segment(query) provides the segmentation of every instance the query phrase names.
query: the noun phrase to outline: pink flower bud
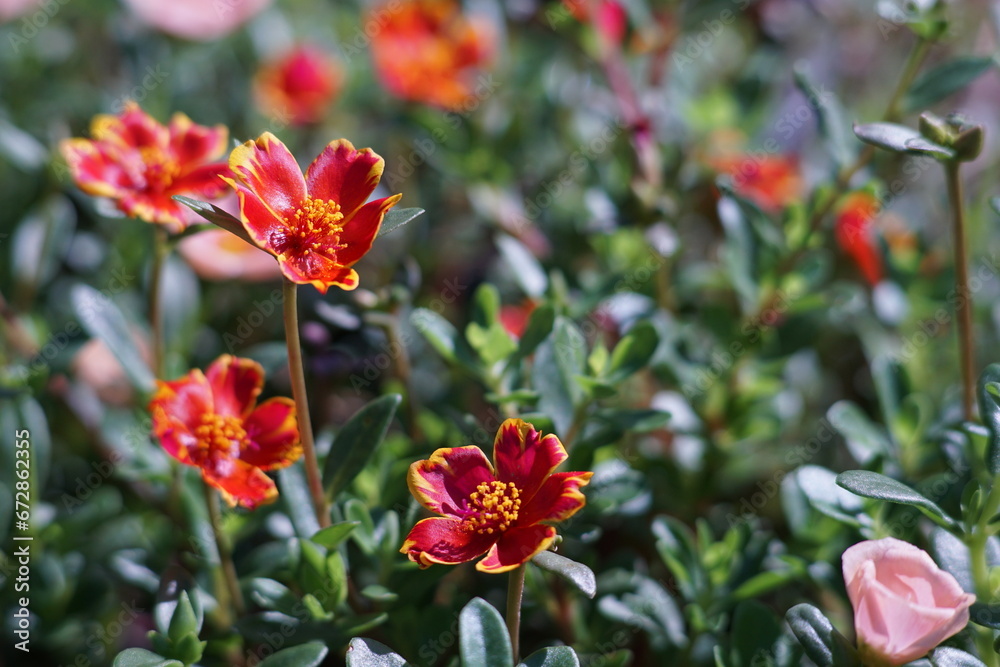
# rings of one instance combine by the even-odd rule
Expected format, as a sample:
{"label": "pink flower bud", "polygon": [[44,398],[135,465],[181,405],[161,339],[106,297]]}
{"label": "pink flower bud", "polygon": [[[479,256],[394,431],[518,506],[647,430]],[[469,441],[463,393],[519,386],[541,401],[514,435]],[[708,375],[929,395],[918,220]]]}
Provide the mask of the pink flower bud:
{"label": "pink flower bud", "polygon": [[861,542],[846,550],[843,556],[843,573],[849,596],[855,612],[855,627],[859,650],[866,665],[902,665],[925,655],[946,639],[962,630],[969,621],[969,609],[976,596],[964,592],[953,576],[939,568],[925,551],[894,537]]}

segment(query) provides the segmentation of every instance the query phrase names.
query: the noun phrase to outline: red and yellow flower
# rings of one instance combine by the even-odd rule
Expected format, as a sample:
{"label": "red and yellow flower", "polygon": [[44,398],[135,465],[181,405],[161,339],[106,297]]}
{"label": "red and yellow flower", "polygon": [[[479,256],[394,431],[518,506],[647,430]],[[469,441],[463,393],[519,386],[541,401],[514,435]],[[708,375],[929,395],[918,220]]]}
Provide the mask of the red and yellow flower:
{"label": "red and yellow flower", "polygon": [[285,277],[296,284],[311,284],[324,294],[332,284],[350,291],[359,285],[359,276],[352,266],[370,250],[386,212],[400,200],[399,194],[365,203],[379,182],[384,168],[384,160],[368,148],[357,150],[346,138],[331,142],[303,174],[288,148],[271,133],[265,133],[256,140],[247,142],[233,150],[228,163],[236,179],[224,179],[237,190],[241,220],[251,239],[261,248],[275,256]]}
{"label": "red and yellow flower", "polygon": [[223,126],[208,127],[195,124],[184,114],[176,113],[166,127],[147,114],[135,103],[129,102],[119,115],[97,115],[91,123],[91,139],[75,138],[62,142],[61,151],[79,188],[91,195],[111,198],[124,214],[148,222],[166,225],[173,232],[182,231],[192,217],[184,207],[171,198],[175,195],[187,195],[200,199],[213,199],[227,188],[219,176],[229,173],[225,162],[215,161],[225,153],[229,131]]}
{"label": "red and yellow flower", "polygon": [[489,64],[494,52],[494,36],[488,25],[467,18],[455,0],[404,0],[401,6],[394,0],[372,10],[365,25],[378,25],[380,29],[372,35],[372,57],[379,77],[390,92],[403,99],[420,102],[450,110],[460,109],[474,96],[476,75],[479,69]]}
{"label": "red and yellow flower", "polygon": [[759,154],[748,153],[720,158],[714,162],[714,167],[720,172],[730,176],[737,193],[756,204],[764,211],[770,213],[777,213],[790,204],[802,198],[803,183],[797,159],[790,155],[776,154]]}
{"label": "red and yellow flower", "polygon": [[257,399],[264,385],[263,368],[253,360],[222,355],[204,372],[196,368],[180,379],[168,382],[158,381],[158,389],[149,406],[153,423],[153,431],[168,454],[184,464],[199,467],[206,483],[218,489],[229,504],[251,508],[274,501],[278,494],[275,482],[264,472],[289,466],[302,455],[294,403],[290,398],[276,397],[257,405]]}
{"label": "red and yellow flower", "polygon": [[508,419],[501,426],[495,439],[493,466],[477,446],[437,449],[429,459],[413,463],[409,468],[408,485],[412,494],[427,509],[442,516],[420,520],[411,530],[400,551],[424,568],[434,564],[459,564],[487,554],[475,567],[481,572],[499,573],[515,569],[549,547],[556,537],[556,529],[548,524],[568,519],[585,505],[585,498],[579,489],[588,483],[593,472],[553,472],[568,456],[556,435],[543,436],[529,424],[519,419]]}
{"label": "red and yellow flower", "polygon": [[879,283],[883,277],[883,266],[882,257],[877,245],[872,224],[880,210],[880,203],[871,193],[860,191],[846,196],[839,206],[835,223],[835,235],[838,245],[855,263],[867,282],[873,286]]}
{"label": "red and yellow flower", "polygon": [[304,125],[320,121],[330,103],[340,91],[343,77],[341,70],[333,59],[321,50],[310,46],[301,45],[262,67],[257,73],[254,83],[255,101],[264,114],[286,120],[293,125]]}

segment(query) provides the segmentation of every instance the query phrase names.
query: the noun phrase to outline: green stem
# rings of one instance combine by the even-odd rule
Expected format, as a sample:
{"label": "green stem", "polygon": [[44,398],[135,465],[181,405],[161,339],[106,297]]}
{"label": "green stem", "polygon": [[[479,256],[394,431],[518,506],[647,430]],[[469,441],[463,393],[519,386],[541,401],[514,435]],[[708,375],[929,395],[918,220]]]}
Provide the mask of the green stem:
{"label": "green stem", "polygon": [[919,38],[917,43],[911,52],[907,60],[902,74],[883,115],[883,121],[892,122],[897,120],[900,113],[899,106],[906,92],[910,87],[930,49],[931,42],[923,38]]}
{"label": "green stem", "polygon": [[959,328],[959,340],[963,387],[963,416],[966,421],[972,421],[974,417],[975,378],[974,373],[974,343],[972,327],[972,295],[969,288],[964,212],[961,182],[959,173],[960,165],[956,160],[946,164],[946,174],[947,186],[954,219],[953,230],[953,240],[955,257],[956,303],[956,312]]}
{"label": "green stem", "polygon": [[[1000,475],[996,475],[992,481],[991,490],[986,499],[974,531],[968,540],[971,570],[977,601],[984,604],[993,604],[993,597],[989,579],[989,565],[987,559],[987,551],[990,519],[1000,511]],[[991,667],[1000,666],[1000,657],[993,649],[993,632],[982,628],[975,635],[982,661]]]}
{"label": "green stem", "polygon": [[[243,616],[246,611],[245,603],[241,592],[235,567],[232,558],[232,551],[231,546],[221,527],[222,518],[218,493],[206,483],[203,485],[205,500],[214,539],[219,555],[222,573],[225,585],[233,610],[238,618]],[[221,606],[225,607],[225,601],[220,599]]]}
{"label": "green stem", "polygon": [[309,488],[318,522],[321,528],[328,527],[331,522],[325,494],[323,489],[310,419],[298,325],[297,300],[297,285],[284,278],[283,283],[283,294],[284,320],[290,375],[306,474]]}
{"label": "green stem", "polygon": [[167,231],[162,225],[155,225],[153,257],[151,271],[149,300],[151,332],[151,343],[153,362],[153,370],[156,377],[162,379],[165,372],[165,354],[163,328],[161,313],[161,292],[162,276],[168,251],[168,240]]}
{"label": "green stem", "polygon": [[506,618],[506,622],[511,641],[513,659],[516,665],[519,660],[519,637],[521,614],[521,608],[526,570],[527,564],[523,564],[509,573]]}

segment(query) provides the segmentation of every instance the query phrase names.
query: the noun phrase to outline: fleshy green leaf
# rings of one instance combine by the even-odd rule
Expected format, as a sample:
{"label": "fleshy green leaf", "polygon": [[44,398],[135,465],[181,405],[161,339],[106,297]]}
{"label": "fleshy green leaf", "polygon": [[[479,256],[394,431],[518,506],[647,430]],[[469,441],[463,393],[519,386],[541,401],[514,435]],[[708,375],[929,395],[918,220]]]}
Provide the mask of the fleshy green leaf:
{"label": "fleshy green leaf", "polygon": [[242,221],[216,206],[210,203],[179,195],[174,195],[173,199],[183,204],[209,222],[228,231],[253,246],[257,245],[249,235],[243,225]]}
{"label": "fleshy green leaf", "polygon": [[475,598],[462,609],[459,619],[460,632],[459,649],[463,667],[511,667],[513,660],[510,639],[503,619],[498,611],[483,599]]}
{"label": "fleshy green leaf", "polygon": [[982,372],[977,385],[977,394],[981,416],[990,433],[987,452],[987,464],[991,473],[995,475],[1000,474],[1000,364],[991,364]]}
{"label": "fleshy green leaf", "polygon": [[583,397],[583,391],[575,378],[584,373],[587,354],[586,340],[573,322],[566,317],[558,317],[551,335],[539,347],[536,353],[532,376],[534,388],[540,394],[539,409],[551,418],[558,434],[567,434],[573,421],[576,407]]}
{"label": "fleshy green leaf", "polygon": [[277,651],[259,663],[259,667],[316,667],[322,663],[329,650],[325,644],[319,641],[313,641]]}
{"label": "fleshy green leaf", "polygon": [[139,648],[130,648],[123,651],[116,656],[114,662],[114,667],[184,667],[182,662],[165,658],[148,650]]}
{"label": "fleshy green leaf", "polygon": [[613,384],[620,382],[629,376],[646,366],[656,351],[659,341],[658,335],[654,327],[649,322],[643,321],[635,325],[618,343],[611,354],[607,377],[608,381]]}
{"label": "fleshy green leaf", "polygon": [[570,647],[566,646],[556,646],[541,649],[533,653],[517,666],[520,667],[580,667],[580,661],[574,650]]}
{"label": "fleshy green leaf", "polygon": [[522,359],[530,356],[552,331],[555,321],[555,311],[552,305],[546,303],[539,306],[532,312],[518,345],[517,357]]}
{"label": "fleshy green leaf", "polygon": [[353,638],[347,650],[346,659],[347,667],[405,667],[409,664],[400,656],[384,645],[374,640],[363,638]]}
{"label": "fleshy green leaf", "polygon": [[955,528],[958,524],[935,503],[910,487],[889,477],[871,471],[854,470],[844,472],[838,475],[836,480],[838,485],[857,495],[916,507],[931,519],[947,528]]}
{"label": "fleshy green leaf", "polygon": [[828,153],[834,160],[839,169],[848,166],[853,158],[853,154],[850,138],[850,127],[848,123],[842,106],[836,97],[832,92],[814,87],[804,72],[799,68],[795,68],[795,81],[797,86],[805,95],[817,116],[819,133],[824,138]]}
{"label": "fleshy green leaf", "polygon": [[886,456],[892,451],[892,445],[884,433],[872,423],[865,413],[854,403],[846,400],[841,400],[834,404],[827,412],[827,417],[830,422],[845,439],[851,454],[859,463],[866,465],[877,458]]}
{"label": "fleshy green leaf", "polygon": [[[893,152],[909,154],[923,154],[931,150],[936,151],[936,155],[947,156],[954,156],[954,152],[949,148],[935,144],[924,138],[914,129],[897,124],[880,122],[868,124],[854,125],[854,133],[862,141]],[[912,146],[907,143],[911,141],[917,142]]]}
{"label": "fleshy green leaf", "polygon": [[108,296],[87,285],[80,284],[73,287],[71,291],[71,298],[75,311],[83,326],[91,335],[103,341],[108,348],[115,356],[138,391],[145,394],[151,393],[155,388],[154,376],[141,355],[134,341],[126,319]]}
{"label": "fleshy green leaf", "polygon": [[793,633],[803,647],[807,656],[819,667],[861,667],[861,663],[853,647],[847,639],[837,631],[820,610],[810,604],[800,604],[791,608],[786,614],[786,619]]}
{"label": "fleshy green leaf", "polygon": [[337,434],[327,458],[322,481],[329,496],[335,497],[346,488],[360,472],[384,438],[402,398],[399,394],[392,394],[373,400],[353,415]]}
{"label": "fleshy green leaf", "polygon": [[502,256],[510,268],[514,278],[528,296],[538,298],[544,295],[548,285],[548,280],[545,272],[536,258],[521,242],[511,236],[499,235],[496,240],[497,246]]}
{"label": "fleshy green leaf", "polygon": [[202,617],[196,613],[189,597],[187,591],[182,591],[179,597],[168,627],[167,635],[172,641],[177,642],[186,635],[191,634],[196,636],[200,632],[202,621]]}
{"label": "fleshy green leaf", "polygon": [[320,530],[311,537],[311,541],[329,549],[335,549],[347,538],[360,523],[351,521],[345,521],[327,527]]}
{"label": "fleshy green leaf", "polygon": [[539,553],[532,559],[533,563],[541,568],[557,574],[569,581],[582,592],[590,598],[594,598],[596,591],[596,579],[594,573],[589,567],[548,550]]}
{"label": "fleshy green leaf", "polygon": [[959,649],[950,647],[942,647],[934,650],[930,657],[931,663],[936,667],[987,667],[984,663],[972,655]]}
{"label": "fleshy green leaf", "polygon": [[910,111],[918,111],[926,108],[964,88],[996,64],[991,57],[964,56],[953,59],[925,72],[914,81],[905,97],[905,106]]}
{"label": "fleshy green leaf", "polygon": [[380,237],[390,233],[402,226],[408,223],[425,212],[425,210],[417,207],[400,209],[393,208],[386,212],[377,236]]}

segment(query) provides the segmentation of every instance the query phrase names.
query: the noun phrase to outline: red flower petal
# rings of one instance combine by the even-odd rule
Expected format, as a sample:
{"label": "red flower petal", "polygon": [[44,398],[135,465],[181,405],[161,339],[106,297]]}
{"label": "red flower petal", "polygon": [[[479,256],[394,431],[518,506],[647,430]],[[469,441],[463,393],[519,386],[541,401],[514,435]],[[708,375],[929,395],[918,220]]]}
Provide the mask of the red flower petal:
{"label": "red flower petal", "polygon": [[228,141],[228,129],[222,125],[211,127],[201,126],[193,123],[189,117],[182,113],[175,113],[169,124],[170,147],[176,159],[181,166],[204,163],[223,154],[227,147]]}
{"label": "red flower petal", "polygon": [[86,139],[69,139],[60,143],[60,150],[79,188],[91,196],[122,197],[137,186],[131,174],[123,168],[114,156],[110,155],[106,147]]}
{"label": "red flower petal", "polygon": [[462,528],[463,522],[459,519],[435,517],[419,521],[409,533],[400,550],[412,561],[420,564],[422,569],[434,564],[455,564],[470,561],[485,553],[494,544],[495,536],[482,534],[475,531],[467,531]]}
{"label": "red flower petal", "polygon": [[158,388],[149,405],[154,433],[169,454],[183,463],[191,464],[192,460],[188,450],[198,444],[191,431],[201,425],[201,416],[213,410],[213,400],[208,382],[203,373],[197,369],[190,372],[187,376],[171,382],[158,382]]}
{"label": "red flower petal", "polygon": [[547,478],[538,491],[530,499],[526,500],[519,513],[518,524],[529,525],[544,521],[561,521],[570,517],[585,505],[586,499],[579,489],[589,483],[593,472],[564,472],[553,474]]}
{"label": "red flower petal", "polygon": [[435,513],[461,517],[468,505],[470,494],[475,491],[480,483],[495,480],[493,468],[483,452],[476,445],[452,448],[442,448],[435,451],[429,459],[415,462],[410,466],[407,478],[409,488],[414,497],[425,507]]}
{"label": "red flower petal", "polygon": [[286,467],[301,458],[302,450],[296,417],[294,401],[288,398],[272,398],[259,405],[246,419],[244,425],[251,445],[240,452],[240,459],[263,470],[272,470]]}
{"label": "red flower petal", "polygon": [[130,217],[152,223],[163,224],[173,233],[177,233],[183,230],[186,225],[187,215],[187,210],[164,193],[152,193],[144,191],[134,191],[120,197],[117,201],[117,208]]}
{"label": "red flower petal", "polygon": [[339,240],[345,247],[339,250],[337,257],[339,262],[346,266],[351,266],[369,251],[377,235],[383,220],[385,213],[401,199],[402,195],[399,194],[370,202],[362,206],[345,224]]}
{"label": "red flower petal", "polygon": [[306,197],[306,185],[299,167],[293,156],[282,142],[269,132],[265,132],[257,140],[244,143],[233,150],[229,159],[229,166],[239,180],[269,209],[273,216],[281,220],[292,217]]}
{"label": "red flower petal", "polygon": [[270,238],[273,231],[283,227],[283,221],[275,215],[255,193],[227,177],[220,178],[236,190],[240,206],[240,215],[243,226],[251,238],[258,247],[272,254],[276,254],[270,242]]}
{"label": "red flower petal", "polygon": [[260,469],[242,461],[225,456],[215,455],[202,465],[202,474],[205,481],[220,491],[222,496],[230,506],[238,505],[251,509],[274,501],[278,494],[275,483]]}
{"label": "red flower petal", "polygon": [[568,457],[562,444],[556,436],[551,434],[544,437],[529,424],[520,419],[507,419],[501,425],[497,433],[494,444],[494,458],[498,479],[507,482],[514,482],[525,500],[529,500],[542,485],[546,477]]}
{"label": "red flower petal", "polygon": [[208,367],[206,374],[207,380],[211,387],[214,399],[214,412],[218,415],[247,417],[251,412],[264,384],[264,371],[260,364],[250,359],[235,357],[231,355],[222,355]]}
{"label": "red flower petal", "polygon": [[169,189],[170,194],[191,194],[203,199],[214,199],[227,190],[227,183],[219,177],[230,173],[228,167],[225,163],[208,163],[192,169],[172,182]]}
{"label": "red flower petal", "polygon": [[311,252],[308,254],[278,255],[279,265],[284,276],[292,282],[299,284],[311,284],[322,294],[326,293],[330,285],[337,285],[346,290],[353,290],[359,285],[359,276],[353,269],[345,268],[332,259],[318,252]]}
{"label": "red flower petal", "polygon": [[554,540],[556,535],[555,528],[545,525],[537,524],[535,525],[513,527],[502,534],[498,542],[490,548],[487,556],[476,564],[476,569],[483,572],[492,573],[503,573],[514,569],[527,562],[540,552],[546,550]]}
{"label": "red flower petal", "polygon": [[94,117],[91,123],[91,135],[94,140],[116,146],[122,149],[158,148],[165,151],[169,145],[169,130],[146,113],[135,102],[128,102],[119,116],[101,114]]}
{"label": "red flower petal", "polygon": [[375,189],[384,170],[384,160],[368,148],[357,150],[349,140],[340,139],[329,143],[307,169],[305,177],[309,197],[325,200],[331,200],[340,205],[341,211],[347,218],[364,203]]}

